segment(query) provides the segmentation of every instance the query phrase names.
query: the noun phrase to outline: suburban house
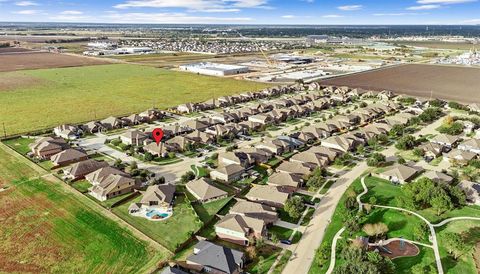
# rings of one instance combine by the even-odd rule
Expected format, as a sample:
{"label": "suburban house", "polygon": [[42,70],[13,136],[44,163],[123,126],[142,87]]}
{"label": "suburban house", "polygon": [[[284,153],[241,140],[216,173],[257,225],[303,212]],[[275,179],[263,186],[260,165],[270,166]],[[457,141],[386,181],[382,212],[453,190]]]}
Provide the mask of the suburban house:
{"label": "suburban house", "polygon": [[101,168],[94,171],[86,175],[85,178],[88,181],[93,185],[97,185],[99,184],[106,178],[110,175],[114,175],[119,174],[117,175],[129,176],[126,173],[116,168],[110,166],[106,166],[106,167]]}
{"label": "suburban house", "polygon": [[444,150],[444,146],[440,144],[436,143],[425,143],[427,144],[420,145],[418,148],[422,150],[424,152],[424,156],[430,158],[436,158],[440,156],[442,156],[442,154]]}
{"label": "suburban house", "polygon": [[143,146],[148,138],[148,135],[141,131],[137,130],[130,130],[119,136],[121,140],[124,144],[136,146]]}
{"label": "suburban house", "polygon": [[[301,132],[304,134],[312,134],[314,137],[318,139],[322,139],[330,137],[331,135],[330,131],[328,131],[326,130],[313,125],[303,128]],[[304,139],[303,141],[305,141]]]}
{"label": "suburban house", "polygon": [[291,193],[295,192],[298,188],[302,185],[303,181],[301,176],[297,174],[293,174],[280,172],[279,172],[272,174],[268,179],[268,180],[267,184],[273,186],[281,187],[283,191]]}
{"label": "suburban house", "polygon": [[74,164],[69,167],[67,167],[64,171],[65,178],[73,180],[76,180],[84,178],[87,174],[91,173],[101,168],[109,166],[108,165],[108,163],[104,161],[99,161],[92,159],[88,159]]}
{"label": "suburban house", "polygon": [[306,151],[314,153],[317,154],[319,154],[325,157],[331,162],[335,161],[336,158],[340,156],[343,153],[337,150],[325,147],[319,146],[312,146],[311,148]]}
{"label": "suburban house", "polygon": [[333,136],[321,141],[321,146],[341,151],[346,153],[347,152],[352,151],[355,147],[355,141],[349,138],[347,138],[343,136]]}
{"label": "suburban house", "polygon": [[214,186],[207,182],[205,178],[201,178],[190,182],[186,184],[186,188],[199,202],[204,203],[228,197],[228,193]]}
{"label": "suburban house", "polygon": [[242,151],[234,151],[232,152],[220,152],[218,155],[218,161],[219,165],[225,165],[223,166],[235,164],[242,166],[247,169],[253,163],[247,154]]}
{"label": "suburban house", "polygon": [[96,121],[92,121],[85,124],[81,126],[85,132],[93,133],[100,132],[107,130],[100,122]]}
{"label": "suburban house", "polygon": [[203,131],[209,127],[210,125],[203,122],[204,121],[194,120],[189,120],[182,124],[185,126],[191,129],[192,130]]}
{"label": "suburban house", "polygon": [[148,109],[143,112],[142,111],[139,115],[143,120],[147,122],[157,120],[163,118],[165,115],[165,113],[157,109],[153,108],[149,109]]}
{"label": "suburban house", "polygon": [[470,161],[476,158],[477,156],[478,155],[472,152],[455,149],[454,149],[449,152],[450,153],[444,154],[444,160],[452,162],[454,162],[465,165]]}
{"label": "suburban house", "polygon": [[177,124],[170,125],[163,127],[164,137],[166,139],[170,139],[181,134],[187,133],[192,131],[191,129],[185,126]]}
{"label": "suburban house", "polygon": [[285,205],[285,203],[289,197],[289,193],[282,191],[279,187],[268,185],[254,185],[250,190],[245,196],[249,201],[257,202],[268,205],[281,208]]}
{"label": "suburban house", "polygon": [[458,136],[449,135],[445,134],[439,134],[431,139],[430,142],[442,145],[448,148],[451,148],[456,147],[456,146],[460,140],[460,137]]}
{"label": "suburban house", "polygon": [[270,152],[262,149],[256,148],[245,148],[241,150],[243,151],[242,152],[246,154],[249,159],[250,162],[255,164],[259,164],[268,162],[269,160],[273,158],[273,154]]}
{"label": "suburban house", "polygon": [[293,156],[288,160],[291,162],[298,162],[309,168],[311,170],[315,169],[317,167],[324,167],[328,165],[329,163],[329,159],[323,155],[319,154],[309,151],[304,151]]}
{"label": "suburban house", "polygon": [[478,103],[472,103],[474,104],[470,104],[468,107],[470,111],[476,112],[480,112],[480,104]]}
{"label": "suburban house", "polygon": [[242,274],[245,258],[246,260],[244,253],[239,251],[205,241],[199,241],[194,247],[193,254],[189,256],[186,260],[187,265],[199,273],[204,272],[209,273]]}
{"label": "suburban house", "polygon": [[54,165],[55,166],[64,166],[69,164],[74,163],[88,159],[88,155],[84,152],[76,149],[69,148],[69,149],[64,150],[52,156],[51,157],[50,159]]}
{"label": "suburban house", "polygon": [[99,184],[94,184],[89,190],[89,194],[93,197],[100,201],[104,201],[124,194],[132,192],[136,186],[135,179],[124,175],[118,174],[110,174],[102,179]]}
{"label": "suburban house", "polygon": [[264,220],[267,225],[275,223],[278,219],[278,214],[275,207],[270,206],[258,203],[248,201],[244,200],[237,200],[237,203],[230,209],[229,214],[235,214],[249,217]]}
{"label": "suburban house", "polygon": [[132,203],[129,207],[129,213],[135,213],[143,208],[150,209],[163,207],[168,208],[173,204],[175,196],[176,188],[173,184],[163,184],[161,185],[152,185],[147,188],[146,191],[140,193],[143,195],[141,200],[136,203]]}
{"label": "suburban house", "polygon": [[171,139],[166,141],[165,144],[169,146],[172,150],[173,151],[177,151],[182,152],[186,150],[187,148],[187,144],[192,144],[195,142],[183,136],[175,136],[175,137]]}
{"label": "suburban house", "polygon": [[102,125],[106,130],[110,130],[120,128],[124,125],[124,122],[120,119],[112,116],[105,119],[100,121],[100,122]]}
{"label": "suburban house", "polygon": [[181,269],[177,267],[168,266],[164,268],[160,274],[189,274],[189,273],[184,271]]}
{"label": "suburban house", "polygon": [[253,115],[248,117],[248,121],[262,125],[267,125],[273,123],[274,121],[273,117],[269,115],[265,114],[256,114],[258,115]]}
{"label": "suburban house", "polygon": [[144,149],[144,151],[149,153],[153,155],[154,156],[161,157],[165,157],[167,156],[169,151],[168,150],[170,147],[161,142],[157,145],[157,143],[156,142],[152,142],[142,148]]}
{"label": "suburban house", "polygon": [[475,153],[480,155],[480,139],[470,139],[463,142],[458,145],[458,149]]}
{"label": "suburban house", "polygon": [[468,202],[472,204],[480,205],[480,184],[475,182],[467,181],[463,180],[465,181],[460,182],[458,186],[459,187],[464,191],[466,195],[467,201]]}
{"label": "suburban house", "polygon": [[61,125],[54,128],[54,134],[59,137],[66,139],[77,139],[81,133],[81,132],[78,127],[70,125],[64,124],[65,125]]}
{"label": "suburban house", "polygon": [[196,111],[197,107],[196,104],[190,103],[185,103],[187,104],[182,104],[178,106],[177,107],[177,111],[181,113],[191,113],[195,111]]}
{"label": "suburban house", "polygon": [[213,135],[211,135],[201,131],[196,130],[186,135],[185,137],[190,140],[196,143],[207,144],[211,144],[215,142],[216,141]]}
{"label": "suburban house", "polygon": [[122,118],[124,124],[132,126],[133,125],[137,125],[143,122],[146,122],[147,119],[146,118],[141,116],[137,114],[132,114],[132,115]]}
{"label": "suburban house", "polygon": [[56,137],[44,137],[37,139],[31,144],[29,146],[33,155],[33,156],[37,157],[41,159],[48,159],[52,156],[60,152],[65,149],[69,148],[69,144],[62,138]]}
{"label": "suburban house", "polygon": [[381,172],[377,174],[380,178],[391,181],[392,183],[401,184],[405,184],[405,183],[410,181],[417,175],[419,171],[417,169],[404,165],[398,164],[393,166],[387,167]]}
{"label": "suburban house", "polygon": [[246,246],[250,244],[250,238],[258,239],[262,239],[266,235],[266,231],[265,222],[262,220],[245,216],[232,214],[228,214],[223,217],[215,225],[215,230],[216,234],[220,239]]}
{"label": "suburban house", "polygon": [[243,166],[236,164],[231,164],[229,165],[221,166],[214,170],[210,172],[210,177],[211,179],[229,183],[234,182],[240,180],[245,170]]}
{"label": "suburban house", "polygon": [[291,161],[283,161],[276,169],[276,171],[281,173],[296,174],[300,176],[304,176],[309,174],[310,173],[310,169],[302,164],[302,163]]}
{"label": "suburban house", "polygon": [[444,173],[435,171],[429,171],[425,173],[421,176],[432,180],[433,181],[439,183],[441,182],[450,184],[453,182],[454,178]]}

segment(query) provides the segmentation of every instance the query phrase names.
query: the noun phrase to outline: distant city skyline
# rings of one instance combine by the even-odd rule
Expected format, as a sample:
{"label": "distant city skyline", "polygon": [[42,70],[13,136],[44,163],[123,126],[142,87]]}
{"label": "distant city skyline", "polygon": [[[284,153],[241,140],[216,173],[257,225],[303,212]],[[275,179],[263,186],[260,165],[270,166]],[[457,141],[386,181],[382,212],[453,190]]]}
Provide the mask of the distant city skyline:
{"label": "distant city skyline", "polygon": [[480,24],[480,2],[476,0],[424,0],[378,1],[367,0],[351,1],[313,0],[162,0],[109,0],[103,1],[81,0],[42,0],[22,1],[0,0],[0,21],[25,22],[133,23],[198,24],[278,24],[293,25],[297,24],[322,25],[342,25],[387,24],[397,25],[422,24],[435,25],[442,24],[449,25]]}

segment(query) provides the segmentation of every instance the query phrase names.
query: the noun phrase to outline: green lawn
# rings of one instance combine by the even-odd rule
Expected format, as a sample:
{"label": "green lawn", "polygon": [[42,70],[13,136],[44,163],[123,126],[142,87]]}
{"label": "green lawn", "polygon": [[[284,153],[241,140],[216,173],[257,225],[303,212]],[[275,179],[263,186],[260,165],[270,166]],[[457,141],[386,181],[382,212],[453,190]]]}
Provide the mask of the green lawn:
{"label": "green lawn", "polygon": [[88,189],[92,186],[91,183],[86,180],[78,180],[80,181],[76,181],[71,184],[72,187],[81,192],[84,193],[88,192]]}
{"label": "green lawn", "polygon": [[300,215],[298,218],[292,218],[283,208],[279,208],[281,209],[278,209],[278,213],[279,217],[282,221],[288,222],[293,224],[297,224],[301,217]]}
{"label": "green lawn", "polygon": [[216,200],[208,203],[202,204],[196,204],[195,203],[194,208],[201,220],[205,223],[209,221],[227,204],[228,204],[233,197],[228,197],[222,199]]}
{"label": "green lawn", "polygon": [[7,152],[7,149],[4,144],[0,143],[0,186],[4,185],[8,185],[11,181],[23,178],[28,178],[39,175],[35,169],[25,163],[26,162],[33,166],[34,164],[23,158],[24,157],[17,154],[16,157]]}
{"label": "green lawn", "polygon": [[[75,123],[104,118],[113,115],[123,115],[142,111],[153,106],[160,108],[168,108],[182,103],[203,101],[211,98],[213,94],[218,97],[224,95],[229,95],[258,90],[270,86],[266,84],[215,77],[202,76],[191,73],[185,73],[144,66],[124,64],[107,65],[52,69],[29,70],[23,71],[0,73],[0,79],[22,79],[21,83],[16,84],[14,88],[7,88],[0,91],[0,116],[5,124],[7,135],[53,127],[63,123]],[[35,84],[27,83],[26,78]]]}
{"label": "green lawn", "polygon": [[20,138],[16,138],[8,140],[3,141],[4,143],[19,153],[23,155],[25,155],[32,150],[29,147],[29,145],[33,143],[36,140],[34,139],[26,138],[18,137]]}
{"label": "green lawn", "polygon": [[301,223],[302,226],[304,226],[308,225],[313,216],[313,215],[315,211],[315,209],[311,207],[310,207],[306,210],[308,210],[307,213]]}
{"label": "green lawn", "polygon": [[281,274],[291,256],[292,256],[292,251],[288,250],[285,250],[285,253],[284,253],[279,261],[275,267],[272,273],[275,274]]}
{"label": "green lawn", "polygon": [[323,187],[320,191],[319,193],[322,194],[326,194],[326,193],[329,189],[335,182],[334,180],[329,180]]}
{"label": "green lawn", "polygon": [[0,228],[0,250],[3,260],[0,266],[0,271],[15,272],[76,273],[134,273],[145,272],[161,260],[166,260],[169,254],[166,250],[154,250],[146,243],[138,240],[129,232],[113,221],[100,214],[88,199],[83,200],[62,189],[59,183],[48,182],[39,179],[30,181],[21,180],[14,183],[15,187],[8,191],[0,194],[0,217],[2,221]]}
{"label": "green lawn", "polygon": [[[280,253],[281,249],[277,247],[269,245],[266,245],[258,250],[258,255],[256,259],[246,265],[245,269],[248,273],[257,274],[266,274],[269,270],[273,264]],[[263,259],[260,263],[260,258],[261,256]]]}
{"label": "green lawn", "polygon": [[[273,226],[269,228],[268,229],[269,234],[276,234],[278,239],[281,240],[288,240],[294,231],[290,229],[278,226]],[[292,243],[297,243],[300,239],[302,235],[302,233],[297,231],[294,236],[292,240]]]}
{"label": "green lawn", "polygon": [[475,263],[473,256],[473,247],[470,251],[463,255],[456,261],[448,255],[447,251],[444,246],[444,237],[441,237],[449,232],[460,234],[468,246],[474,247],[476,243],[480,242],[480,221],[455,221],[436,229],[438,242],[439,242],[440,252],[442,259],[442,263],[445,273],[449,273],[453,274],[458,273],[472,274],[477,273]]}
{"label": "green lawn", "polygon": [[112,209],[114,213],[147,235],[165,246],[172,251],[175,250],[178,245],[184,242],[194,233],[200,228],[202,224],[200,219],[196,215],[194,210],[184,196],[177,196],[173,210],[173,215],[167,219],[162,221],[151,221],[141,217],[131,216],[128,212],[128,208],[132,202],[137,202],[142,198],[140,196],[119,206]]}

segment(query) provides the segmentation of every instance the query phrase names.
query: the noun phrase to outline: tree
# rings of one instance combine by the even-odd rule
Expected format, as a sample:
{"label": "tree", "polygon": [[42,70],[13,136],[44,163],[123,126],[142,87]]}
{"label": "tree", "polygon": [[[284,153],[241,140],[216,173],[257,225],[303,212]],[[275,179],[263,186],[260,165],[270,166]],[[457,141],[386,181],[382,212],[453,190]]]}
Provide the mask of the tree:
{"label": "tree", "polygon": [[375,196],[371,196],[369,199],[369,203],[373,205],[375,205],[377,202],[377,198]]}
{"label": "tree", "polygon": [[194,179],[195,179],[195,175],[193,171],[187,171],[186,173],[181,176],[181,178],[180,182],[182,183],[186,183]]}
{"label": "tree", "polygon": [[153,156],[151,153],[147,152],[144,154],[144,160],[147,161],[152,161],[154,157]]}
{"label": "tree", "polygon": [[437,210],[436,211],[437,216],[441,215],[444,212],[452,208],[453,206],[451,202],[450,197],[445,193],[443,191],[432,198],[430,203],[433,209]]}
{"label": "tree", "polygon": [[384,164],[386,160],[386,158],[383,154],[377,153],[373,153],[367,160],[367,165],[369,166],[378,167]]}
{"label": "tree", "polygon": [[423,223],[418,223],[414,225],[412,232],[415,239],[415,240],[420,241],[424,239],[427,234],[428,236],[429,230],[428,226],[426,223],[422,222]]}
{"label": "tree", "polygon": [[315,255],[317,265],[321,267],[330,259],[331,251],[331,247],[329,243],[324,242],[316,251],[316,257]]}
{"label": "tree", "polygon": [[129,166],[131,170],[133,170],[138,169],[138,165],[136,161],[132,161]]}
{"label": "tree", "polygon": [[363,231],[368,235],[377,238],[382,236],[386,234],[388,231],[389,230],[387,225],[383,223],[377,223],[373,224],[365,224],[363,227]]}
{"label": "tree", "polygon": [[404,134],[405,126],[404,126],[400,124],[395,124],[389,132],[390,135],[395,137],[400,136],[402,136]]}
{"label": "tree", "polygon": [[275,244],[279,242],[279,238],[278,238],[277,234],[273,233],[271,236],[271,239],[270,239],[274,244],[275,242]]}
{"label": "tree", "polygon": [[405,135],[398,140],[395,146],[397,149],[402,150],[408,150],[412,149],[417,145],[417,141],[414,136],[410,135]]}
{"label": "tree", "polygon": [[259,256],[258,259],[257,265],[257,269],[262,270],[263,270],[265,264],[265,260],[263,256]]}
{"label": "tree", "polygon": [[364,154],[365,152],[365,146],[363,144],[359,144],[361,145],[357,146],[356,150],[358,154]]}
{"label": "tree", "polygon": [[117,168],[121,168],[123,165],[122,161],[120,160],[122,159],[116,159],[113,165],[113,166]]}
{"label": "tree", "polygon": [[293,196],[292,198],[288,199],[286,203],[285,202],[284,210],[288,213],[290,217],[295,219],[300,217],[305,207],[302,197],[298,196]]}
{"label": "tree", "polygon": [[460,234],[448,232],[444,234],[442,238],[444,243],[445,248],[446,248],[448,253],[452,255],[455,260],[457,260],[464,254],[472,248],[466,243],[465,243]]}
{"label": "tree", "polygon": [[349,234],[352,235],[360,230],[360,225],[357,218],[353,217],[355,218],[347,218],[349,219],[345,220],[344,225],[347,231],[349,231]]}
{"label": "tree", "polygon": [[258,255],[256,247],[251,245],[251,246],[246,247],[245,250],[249,259],[252,260],[254,260],[257,256]]}
{"label": "tree", "polygon": [[412,152],[414,156],[421,157],[423,157],[425,153],[424,150],[423,150],[419,148],[414,148]]}

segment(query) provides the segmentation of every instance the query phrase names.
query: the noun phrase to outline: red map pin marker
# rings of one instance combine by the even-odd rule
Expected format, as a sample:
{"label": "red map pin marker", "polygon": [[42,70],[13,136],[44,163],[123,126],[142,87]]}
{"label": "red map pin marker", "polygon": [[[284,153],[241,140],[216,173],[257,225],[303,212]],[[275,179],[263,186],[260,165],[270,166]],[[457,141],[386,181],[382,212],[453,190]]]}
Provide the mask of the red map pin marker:
{"label": "red map pin marker", "polygon": [[161,128],[157,128],[153,130],[152,134],[154,139],[157,144],[157,146],[158,146],[163,137],[164,133],[162,129]]}

